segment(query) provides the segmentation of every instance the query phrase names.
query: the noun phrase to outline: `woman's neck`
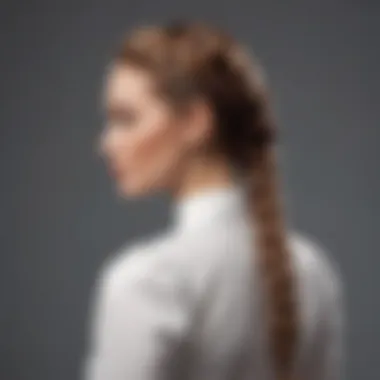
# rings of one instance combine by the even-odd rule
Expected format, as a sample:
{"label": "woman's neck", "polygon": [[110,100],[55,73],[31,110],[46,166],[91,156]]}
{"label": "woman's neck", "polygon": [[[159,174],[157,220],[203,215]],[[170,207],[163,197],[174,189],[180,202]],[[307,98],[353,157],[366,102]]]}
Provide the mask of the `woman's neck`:
{"label": "woman's neck", "polygon": [[174,196],[177,201],[190,197],[198,193],[217,188],[226,188],[235,186],[236,180],[233,171],[230,165],[223,160],[218,159],[213,161],[209,160],[200,160],[194,163],[183,172],[181,176],[181,179],[175,189]]}

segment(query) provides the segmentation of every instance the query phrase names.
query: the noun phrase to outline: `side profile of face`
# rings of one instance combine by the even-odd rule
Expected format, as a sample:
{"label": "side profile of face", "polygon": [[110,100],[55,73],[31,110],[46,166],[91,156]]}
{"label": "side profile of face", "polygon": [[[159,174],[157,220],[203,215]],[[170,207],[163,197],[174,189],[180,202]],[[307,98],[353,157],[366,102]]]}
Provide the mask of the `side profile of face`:
{"label": "side profile of face", "polygon": [[164,189],[169,189],[174,186],[184,172],[194,151],[201,140],[205,130],[200,122],[195,122],[189,118],[180,118],[168,102],[155,91],[153,78],[146,71],[130,66],[118,64],[113,66],[107,77],[105,89],[105,105],[107,117],[107,121],[101,137],[101,151],[111,174],[116,181],[118,192],[123,196],[138,196]]}

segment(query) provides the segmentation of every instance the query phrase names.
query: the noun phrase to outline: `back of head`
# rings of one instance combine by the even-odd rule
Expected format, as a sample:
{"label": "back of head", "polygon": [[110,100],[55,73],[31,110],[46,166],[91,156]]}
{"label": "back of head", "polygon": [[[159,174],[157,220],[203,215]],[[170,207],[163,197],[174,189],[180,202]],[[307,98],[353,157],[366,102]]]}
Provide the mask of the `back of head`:
{"label": "back of head", "polygon": [[222,153],[246,180],[248,198],[252,219],[256,232],[256,241],[259,251],[259,264],[266,291],[265,306],[269,320],[269,332],[271,356],[278,380],[288,380],[293,378],[293,369],[298,338],[298,312],[295,301],[294,277],[291,268],[285,229],[283,225],[276,178],[276,169],[273,147],[275,135],[275,129],[266,89],[261,70],[255,60],[233,39],[218,29],[196,23],[180,23],[161,27],[151,27],[138,30],[125,38],[116,57],[117,62],[135,66],[146,70],[154,77],[157,91],[173,105],[178,112],[185,112],[187,107],[192,100],[201,98],[208,104],[212,114],[214,125],[213,144],[209,148]]}

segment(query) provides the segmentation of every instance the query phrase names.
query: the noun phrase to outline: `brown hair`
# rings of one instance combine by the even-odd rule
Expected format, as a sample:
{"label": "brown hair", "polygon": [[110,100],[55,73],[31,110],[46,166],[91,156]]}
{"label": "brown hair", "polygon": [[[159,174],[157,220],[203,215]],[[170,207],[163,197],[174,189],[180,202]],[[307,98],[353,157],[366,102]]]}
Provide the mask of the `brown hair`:
{"label": "brown hair", "polygon": [[273,150],[275,131],[272,113],[268,104],[268,95],[259,66],[233,39],[219,30],[200,24],[177,23],[164,27],[152,27],[138,30],[124,40],[117,57],[118,61],[134,64],[151,71],[157,80],[163,95],[178,105],[182,105],[193,96],[203,96],[212,108],[215,119],[215,139],[218,147],[248,180],[248,199],[251,206],[252,221],[255,226],[256,239],[259,249],[258,260],[267,295],[265,299],[268,312],[269,330],[269,343],[277,378],[281,380],[292,380],[298,337],[298,316],[295,301],[295,282],[291,270],[290,260],[276,182],[276,168]]}

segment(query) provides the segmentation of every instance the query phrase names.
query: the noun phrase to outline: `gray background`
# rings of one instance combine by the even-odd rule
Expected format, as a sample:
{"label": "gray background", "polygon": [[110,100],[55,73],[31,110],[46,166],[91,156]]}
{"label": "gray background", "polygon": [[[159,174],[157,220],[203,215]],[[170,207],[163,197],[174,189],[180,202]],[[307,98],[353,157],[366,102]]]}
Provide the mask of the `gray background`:
{"label": "gray background", "polygon": [[154,198],[127,204],[115,198],[114,191],[101,163],[94,153],[94,143],[103,122],[98,107],[103,70],[113,48],[123,32],[131,26],[161,21],[180,16],[215,22],[227,28],[253,48],[265,66],[271,80],[283,144],[280,151],[289,220],[326,247],[340,264],[346,285],[349,328],[348,339],[347,379],[380,379],[380,306],[378,293],[380,257],[376,233],[379,229],[379,130],[378,126],[380,3],[375,1],[344,0],[303,1],[245,0],[197,0],[193,3],[180,0],[140,1],[58,0],[8,1],[0,3],[0,100],[0,159],[1,181],[0,216],[0,378],[10,380],[64,380],[77,378],[84,349],[88,302],[97,270],[104,257],[129,239],[138,237],[162,227],[169,221],[166,199]]}

